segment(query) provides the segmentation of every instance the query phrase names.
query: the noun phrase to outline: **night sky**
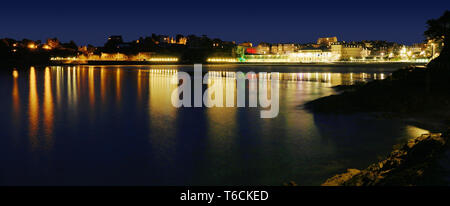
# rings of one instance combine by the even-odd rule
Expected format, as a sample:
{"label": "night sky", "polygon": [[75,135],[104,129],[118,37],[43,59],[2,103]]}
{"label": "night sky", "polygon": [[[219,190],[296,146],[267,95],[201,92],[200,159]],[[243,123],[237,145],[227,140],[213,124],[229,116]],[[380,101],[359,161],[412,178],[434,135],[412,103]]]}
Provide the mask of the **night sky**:
{"label": "night sky", "polygon": [[368,40],[385,40],[408,44],[424,41],[423,32],[426,28],[426,20],[439,17],[446,9],[450,9],[450,1],[444,1],[429,0],[420,2],[387,0],[371,1],[331,1],[311,0],[303,2],[278,0],[274,1],[169,1],[138,1],[134,0],[120,1],[48,1],[44,0],[32,2],[9,1],[1,3],[0,20],[0,38],[8,37],[18,39],[26,38],[40,40],[56,37],[63,41],[74,40],[78,45],[92,44],[98,46],[103,45],[109,35],[122,35],[126,41],[137,39],[141,36],[148,36],[152,33],[174,35],[179,33],[184,35],[191,34],[201,35],[205,34],[212,38],[220,38],[224,40],[241,42],[248,41],[255,43],[263,42],[302,43],[315,42],[318,37],[331,36],[337,36],[339,40],[351,41]]}

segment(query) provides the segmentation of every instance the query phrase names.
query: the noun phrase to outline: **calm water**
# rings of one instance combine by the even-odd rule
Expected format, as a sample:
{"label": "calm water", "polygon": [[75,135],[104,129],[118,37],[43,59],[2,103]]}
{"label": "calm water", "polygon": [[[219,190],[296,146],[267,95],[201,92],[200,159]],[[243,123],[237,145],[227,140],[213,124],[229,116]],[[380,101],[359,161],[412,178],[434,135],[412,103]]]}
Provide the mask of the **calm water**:
{"label": "calm water", "polygon": [[389,152],[393,145],[425,132],[424,130],[395,121],[380,120],[364,115],[322,115],[309,113],[300,107],[305,102],[334,93],[330,86],[385,78],[394,68],[360,67],[256,66],[233,66],[217,65],[203,69],[214,71],[212,81],[225,82],[227,72],[242,71],[275,71],[280,72],[280,112],[276,119],[259,119],[261,108],[176,108],[172,106],[170,96],[176,85],[172,84],[173,76],[178,71],[192,71],[192,66],[97,66],[26,68],[20,69],[2,68],[0,74],[0,108],[1,113],[0,162],[0,185],[278,185],[292,180],[301,185],[318,185],[327,178],[348,168],[362,168]]}

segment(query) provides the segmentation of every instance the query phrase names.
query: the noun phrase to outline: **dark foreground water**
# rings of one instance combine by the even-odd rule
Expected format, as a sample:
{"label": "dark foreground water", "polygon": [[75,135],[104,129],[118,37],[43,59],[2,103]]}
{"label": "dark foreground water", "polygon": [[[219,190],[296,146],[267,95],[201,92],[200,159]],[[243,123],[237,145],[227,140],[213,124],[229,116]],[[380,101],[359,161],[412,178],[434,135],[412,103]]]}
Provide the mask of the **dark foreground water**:
{"label": "dark foreground water", "polygon": [[348,168],[363,168],[389,152],[393,145],[426,132],[421,129],[394,121],[380,120],[364,115],[323,115],[310,113],[301,107],[305,102],[334,93],[330,86],[385,78],[395,67],[366,67],[254,66],[235,66],[217,65],[203,69],[213,71],[212,80],[219,83],[227,81],[226,75],[235,71],[280,72],[280,111],[278,117],[273,119],[259,119],[261,108],[174,108],[171,103],[171,93],[176,86],[173,82],[173,75],[180,71],[192,71],[192,66],[104,66],[25,68],[19,69],[1,68],[0,77],[0,185],[278,185],[292,180],[301,185],[318,185],[327,178]]}

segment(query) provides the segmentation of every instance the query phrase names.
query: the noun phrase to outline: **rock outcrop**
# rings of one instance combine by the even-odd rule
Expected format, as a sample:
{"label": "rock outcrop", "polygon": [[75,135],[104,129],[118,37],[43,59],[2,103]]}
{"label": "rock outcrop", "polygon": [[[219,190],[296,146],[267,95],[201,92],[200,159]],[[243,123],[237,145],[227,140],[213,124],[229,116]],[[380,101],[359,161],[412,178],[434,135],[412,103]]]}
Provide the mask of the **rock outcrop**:
{"label": "rock outcrop", "polygon": [[389,156],[382,161],[373,164],[364,170],[350,169],[345,173],[334,176],[325,181],[322,185],[325,186],[397,186],[420,185],[427,185],[444,184],[438,179],[439,167],[437,163],[438,158],[447,147],[448,133],[444,135],[440,133],[433,133],[431,134],[424,134],[421,136],[410,140],[399,149],[393,150]]}

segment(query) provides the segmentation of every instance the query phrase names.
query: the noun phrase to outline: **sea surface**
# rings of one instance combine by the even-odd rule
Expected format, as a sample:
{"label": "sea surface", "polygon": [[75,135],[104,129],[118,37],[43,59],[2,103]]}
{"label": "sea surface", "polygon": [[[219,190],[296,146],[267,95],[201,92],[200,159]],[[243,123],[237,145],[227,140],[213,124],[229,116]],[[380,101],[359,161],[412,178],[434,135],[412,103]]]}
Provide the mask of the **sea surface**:
{"label": "sea surface", "polygon": [[[301,105],[312,100],[336,93],[331,86],[384,79],[397,68],[390,66],[313,66],[215,65],[203,67],[204,73],[210,72],[210,81],[203,85],[202,92],[214,85],[227,85],[237,89],[235,78],[237,71],[246,75],[253,71],[256,78],[269,78],[271,72],[279,72],[279,80],[275,85],[279,90],[279,113],[276,118],[268,119],[259,118],[263,107],[174,107],[171,100],[172,94],[180,83],[176,77],[183,72],[193,75],[193,65],[181,66],[157,65],[153,66],[59,66],[16,68],[0,68],[0,185],[280,185],[293,180],[299,185],[319,185],[328,178],[349,168],[364,168],[388,154],[394,145],[428,131],[394,120],[379,119],[366,114],[344,115],[315,114],[305,110]],[[252,88],[246,83],[246,98],[258,89]],[[236,90],[224,90],[223,96],[236,96]]]}

